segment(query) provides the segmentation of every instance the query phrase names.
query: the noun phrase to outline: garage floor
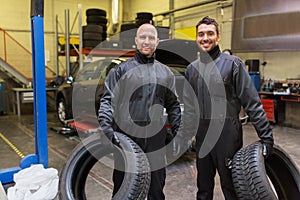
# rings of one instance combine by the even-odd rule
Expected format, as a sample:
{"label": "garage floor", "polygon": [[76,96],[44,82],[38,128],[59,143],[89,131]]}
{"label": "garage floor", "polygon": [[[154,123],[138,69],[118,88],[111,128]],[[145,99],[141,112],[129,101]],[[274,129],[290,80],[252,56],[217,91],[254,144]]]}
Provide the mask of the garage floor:
{"label": "garage floor", "polygon": [[[11,115],[0,116],[0,168],[1,169],[18,166],[20,161],[20,155],[26,155],[34,153],[34,148],[33,125],[34,127],[33,115],[23,115],[20,117],[11,114]],[[178,161],[167,167],[167,179],[165,189],[166,199],[178,200],[182,199],[187,200],[194,200],[196,191],[196,178],[195,157],[194,153],[185,153]],[[80,142],[75,138],[67,137],[51,129],[61,126],[57,120],[54,112],[50,112],[48,115],[48,119],[49,167],[56,168],[59,172],[72,149]],[[296,129],[274,125],[273,128],[276,145],[277,144],[288,153],[299,169],[300,169],[300,129]],[[99,184],[102,185],[101,194],[95,194],[96,197],[102,199],[109,199],[113,186],[111,180],[100,174],[101,180],[108,179]],[[244,126],[244,146],[258,140],[254,129],[249,123]],[[221,191],[218,178],[216,178],[215,196],[214,200],[223,200],[224,198]],[[19,150],[19,154],[12,150],[12,145],[14,146]],[[8,141],[12,144],[10,147],[7,142]]]}

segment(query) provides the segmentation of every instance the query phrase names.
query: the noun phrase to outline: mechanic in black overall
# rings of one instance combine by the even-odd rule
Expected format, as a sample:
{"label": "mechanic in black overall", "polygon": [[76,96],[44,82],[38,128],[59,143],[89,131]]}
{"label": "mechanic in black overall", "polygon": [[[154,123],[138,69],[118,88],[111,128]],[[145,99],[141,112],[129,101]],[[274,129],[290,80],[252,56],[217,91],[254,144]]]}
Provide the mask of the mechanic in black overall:
{"label": "mechanic in black overall", "polygon": [[[197,178],[197,200],[213,200],[214,180],[217,171],[220,177],[221,187],[226,200],[235,200],[236,198],[231,175],[231,171],[228,166],[235,153],[242,147],[243,143],[242,126],[239,118],[239,114],[242,106],[249,117],[256,130],[258,136],[267,150],[263,155],[268,156],[272,149],[274,141],[272,131],[263,108],[258,94],[242,61],[237,57],[223,53],[221,53],[218,43],[220,39],[219,25],[215,20],[207,16],[198,22],[196,26],[196,41],[199,47],[200,53],[200,58],[193,62],[187,67],[185,75],[187,80],[191,85],[198,99],[199,111],[199,119],[198,130],[196,136],[196,147],[197,157],[196,164],[198,173]],[[187,108],[189,104],[184,101],[185,106],[184,111],[184,118],[188,111],[195,108]],[[193,123],[195,119],[189,120],[187,116],[187,122],[184,121],[184,127],[186,123]]]}
{"label": "mechanic in black overall", "polygon": [[[155,58],[155,51],[159,41],[156,28],[150,24],[143,24],[138,28],[135,39],[137,50],[135,56],[112,69],[109,73],[105,81],[105,90],[100,102],[99,114],[98,119],[101,128],[112,143],[118,145],[119,141],[114,131],[122,132],[132,139],[147,153],[154,154],[148,157],[151,170],[151,182],[149,192],[147,196],[148,200],[162,200],[166,198],[163,192],[166,177],[165,164],[165,156],[154,153],[165,146],[167,132],[164,126],[163,112],[165,108],[168,115],[168,120],[171,124],[173,134],[175,135],[180,125],[181,119],[181,115],[180,104],[175,89],[175,79],[174,75],[168,67],[159,62]],[[121,186],[124,174],[123,170],[114,169],[113,176],[114,187],[113,194],[114,196]]]}

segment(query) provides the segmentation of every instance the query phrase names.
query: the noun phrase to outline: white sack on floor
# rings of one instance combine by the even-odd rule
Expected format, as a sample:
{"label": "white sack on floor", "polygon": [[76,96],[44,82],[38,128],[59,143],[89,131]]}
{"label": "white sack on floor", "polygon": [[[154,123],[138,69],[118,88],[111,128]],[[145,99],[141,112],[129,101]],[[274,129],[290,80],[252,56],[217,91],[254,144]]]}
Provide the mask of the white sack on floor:
{"label": "white sack on floor", "polygon": [[57,194],[58,190],[58,185],[59,179],[57,170],[53,168],[49,168],[45,169],[42,164],[37,164],[19,171],[19,172],[14,174],[14,178],[15,186],[8,188],[7,194],[8,200],[51,200],[55,198]]}

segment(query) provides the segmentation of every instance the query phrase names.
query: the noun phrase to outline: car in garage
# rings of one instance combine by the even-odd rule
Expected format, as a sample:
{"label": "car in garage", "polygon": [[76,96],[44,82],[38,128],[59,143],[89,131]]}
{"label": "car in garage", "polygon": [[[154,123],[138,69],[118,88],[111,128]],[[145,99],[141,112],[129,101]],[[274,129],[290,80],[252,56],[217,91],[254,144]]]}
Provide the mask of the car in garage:
{"label": "car in garage", "polygon": [[[91,103],[91,105],[95,105],[95,112],[97,109],[97,102],[99,102],[100,95],[103,93],[103,83],[107,74],[110,69],[124,61],[129,58],[124,58],[104,57],[106,58],[99,59],[86,65],[82,70],[73,70],[77,72],[72,76],[67,77],[63,84],[59,86],[56,96],[56,108],[58,119],[62,124],[66,124],[68,121],[73,119],[73,110],[72,106],[73,104],[73,100],[76,101],[73,96],[81,97],[79,96],[91,97],[95,97],[92,102],[90,97],[85,99],[89,102],[84,101],[84,104]],[[97,91],[93,95],[89,87],[93,87],[94,86],[99,86]],[[80,86],[84,86],[79,90],[74,90],[74,87],[78,88]],[[87,91],[90,94],[86,94]],[[82,104],[76,104],[77,106]],[[94,114],[96,115],[96,111]]]}
{"label": "car in garage", "polygon": [[[57,111],[57,115],[60,122],[64,124],[71,124],[71,126],[76,128],[78,133],[85,135],[88,130],[92,130],[98,128],[97,111],[98,113],[100,99],[104,89],[104,81],[110,69],[130,58],[128,57],[102,57],[95,61],[88,64],[82,69],[78,71],[75,77],[68,77],[66,81],[58,88],[56,99]],[[180,101],[183,102],[183,92],[184,72],[188,64],[189,64],[197,58],[198,47],[194,41],[188,40],[169,39],[161,41],[158,46],[156,52],[156,59],[170,68],[173,72],[175,76],[176,89]],[[176,156],[182,152],[180,141],[173,140],[172,146],[168,149]],[[165,127],[170,135],[171,133],[171,126],[167,123]],[[180,105],[183,109],[183,104]]]}
{"label": "car in garage", "polygon": [[[89,106],[93,105],[92,109],[94,109],[93,114],[97,114],[99,100],[103,91],[103,83],[110,69],[128,59],[130,57],[102,57],[88,64],[83,69],[79,70],[77,65],[77,69],[73,69],[74,72],[72,76],[66,78],[66,80],[59,87],[56,94],[56,107],[58,119],[61,123],[66,124],[68,121],[73,119],[73,109],[80,110],[77,106]],[[186,66],[197,58],[198,47],[195,42],[191,40],[169,39],[160,41],[156,51],[156,59],[170,67],[176,76],[177,91],[180,98],[182,98],[182,80]],[[77,99],[82,99],[84,96],[84,105],[77,101]],[[72,108],[72,104],[76,104],[76,108]],[[74,87],[79,89],[74,90]],[[93,97],[94,99],[88,97]]]}

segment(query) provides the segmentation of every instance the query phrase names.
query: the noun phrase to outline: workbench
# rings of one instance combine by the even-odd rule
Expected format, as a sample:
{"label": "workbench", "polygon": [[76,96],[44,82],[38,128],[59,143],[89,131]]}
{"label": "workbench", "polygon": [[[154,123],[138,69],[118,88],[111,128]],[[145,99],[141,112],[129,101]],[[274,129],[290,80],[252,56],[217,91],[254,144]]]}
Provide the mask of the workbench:
{"label": "workbench", "polygon": [[[287,126],[298,128],[300,128],[300,94],[292,93],[288,94],[275,92],[269,92],[261,91],[257,93],[260,95],[260,96],[269,121],[274,122],[278,122]],[[273,99],[273,105],[272,107],[271,103]],[[274,111],[274,113],[271,112]]]}
{"label": "workbench", "polygon": [[[19,116],[21,116],[21,104],[26,103],[33,103],[34,99],[34,93],[32,88],[12,88],[13,96],[12,94],[13,100],[12,98],[13,106],[13,112]],[[55,95],[57,88],[46,88],[46,93],[51,92]]]}

